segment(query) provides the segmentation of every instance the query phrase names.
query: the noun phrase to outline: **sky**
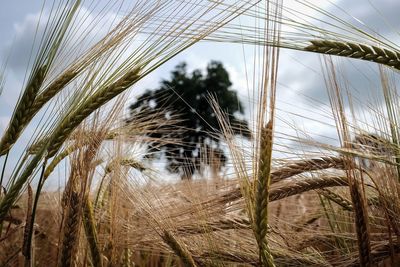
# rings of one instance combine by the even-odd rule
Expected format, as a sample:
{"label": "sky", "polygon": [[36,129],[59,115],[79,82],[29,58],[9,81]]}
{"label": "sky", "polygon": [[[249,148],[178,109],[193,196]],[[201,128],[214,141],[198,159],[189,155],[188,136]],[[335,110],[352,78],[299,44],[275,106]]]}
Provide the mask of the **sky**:
{"label": "sky", "polygon": [[[303,134],[319,141],[333,143],[337,142],[337,134],[330,113],[329,100],[321,69],[321,57],[310,53],[282,49],[280,53],[278,88],[277,94],[278,100],[278,120],[277,137]],[[0,98],[0,132],[5,130],[14,105],[18,98],[27,69],[29,55],[38,19],[40,17],[43,1],[4,0],[0,12],[0,66],[6,65],[6,83]],[[248,45],[219,43],[213,42],[200,42],[167,62],[135,86],[130,91],[129,101],[134,101],[135,97],[147,89],[156,88],[160,80],[168,78],[173,67],[183,61],[187,62],[189,70],[198,69],[204,69],[210,60],[218,60],[222,62],[230,74],[233,86],[246,108],[246,115],[250,120],[253,116],[254,101],[248,94],[249,88],[245,70],[251,68],[254,58],[253,47]],[[400,8],[400,1],[394,0],[343,0],[333,1],[315,0],[318,6],[329,11],[351,23],[371,29],[393,41],[399,43],[400,16],[397,15]],[[369,103],[378,105],[381,98],[379,77],[377,73],[377,65],[363,61],[343,59],[335,59],[339,71],[345,74],[342,78],[346,81],[344,86],[351,92],[353,99],[353,107],[362,113],[369,110]],[[284,1],[284,5],[301,12],[296,1]],[[115,17],[116,13],[104,14],[104,20],[110,20]],[[106,28],[94,28],[93,35],[106,31]],[[313,14],[308,10],[304,10],[309,15],[317,17],[320,14]],[[89,10],[89,1],[85,1],[83,6]],[[281,141],[290,146],[291,140]]]}

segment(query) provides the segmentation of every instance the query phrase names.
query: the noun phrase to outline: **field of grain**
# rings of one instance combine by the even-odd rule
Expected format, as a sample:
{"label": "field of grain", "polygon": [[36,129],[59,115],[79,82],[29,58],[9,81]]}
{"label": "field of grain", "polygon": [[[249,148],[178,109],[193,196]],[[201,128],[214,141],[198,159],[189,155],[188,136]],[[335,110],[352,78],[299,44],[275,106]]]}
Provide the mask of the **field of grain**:
{"label": "field of grain", "polygon": [[[143,1],[99,1],[54,1],[43,13],[43,31],[38,30],[32,43],[31,55],[22,89],[6,128],[0,134],[0,266],[315,266],[400,266],[400,129],[397,122],[400,109],[396,80],[400,66],[400,46],[376,33],[359,28],[305,0],[295,1],[327,19],[315,24],[296,19],[296,10],[291,8],[290,1],[270,0],[221,1],[167,0]],[[179,54],[200,42],[251,46],[254,60],[250,75],[244,70],[253,107],[250,120],[251,138],[245,142],[236,136],[228,114],[220,108],[217,97],[210,94],[208,100],[218,118],[221,130],[215,133],[224,145],[229,160],[226,169],[201,173],[193,179],[170,180],[166,170],[153,168],[143,148],[150,132],[179,130],[171,119],[167,123],[165,116],[144,111],[128,121],[122,116],[128,103],[129,90]],[[334,121],[335,145],[303,137],[300,128],[297,135],[281,130],[282,113],[278,104],[280,57],[282,49],[321,55],[319,69],[329,96],[329,109],[323,112]],[[337,63],[336,58],[368,63],[381,82],[377,91],[384,101],[362,103],[370,112],[368,120],[353,110],[354,100],[349,92],[350,84]],[[94,25],[103,23],[106,11],[116,12],[116,19],[101,32],[93,33]],[[7,89],[7,63],[0,71],[0,92]],[[157,143],[179,142],[179,140],[160,138]],[[95,9],[97,15],[88,24],[86,20]],[[220,167],[221,161],[203,156]],[[308,117],[300,111],[298,117]]]}

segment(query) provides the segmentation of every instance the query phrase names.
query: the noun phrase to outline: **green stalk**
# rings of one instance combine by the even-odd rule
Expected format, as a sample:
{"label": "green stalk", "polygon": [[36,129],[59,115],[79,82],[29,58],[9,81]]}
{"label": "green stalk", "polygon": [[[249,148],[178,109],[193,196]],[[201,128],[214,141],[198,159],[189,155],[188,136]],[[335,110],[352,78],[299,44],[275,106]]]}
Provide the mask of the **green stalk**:
{"label": "green stalk", "polygon": [[[31,219],[29,223],[28,233],[27,238],[26,249],[25,251],[29,254],[27,254],[25,259],[26,261],[30,261],[31,257],[31,249],[32,237],[34,233],[34,225],[35,217],[39,200],[41,190],[44,184],[44,179],[45,181],[44,175],[46,167],[47,162],[46,158],[44,162],[43,161],[42,169],[38,185],[38,187],[36,191],[35,197],[32,210],[32,214]],[[30,263],[29,265],[26,266],[30,266]]]}
{"label": "green stalk", "polygon": [[[2,184],[7,162],[9,154],[9,152],[7,152],[6,155],[1,174],[0,183],[0,195],[1,196],[3,190],[3,186]],[[1,236],[2,231],[3,227],[3,223],[1,219],[0,222],[0,238]],[[0,199],[1,200],[2,198],[0,196]]]}
{"label": "green stalk", "polygon": [[[3,164],[0,180],[0,190],[3,190],[2,189],[3,177],[4,177],[6,166],[9,154],[9,151],[7,151],[5,159]],[[1,195],[1,191],[0,191],[0,195]],[[1,230],[0,232],[1,234]]]}

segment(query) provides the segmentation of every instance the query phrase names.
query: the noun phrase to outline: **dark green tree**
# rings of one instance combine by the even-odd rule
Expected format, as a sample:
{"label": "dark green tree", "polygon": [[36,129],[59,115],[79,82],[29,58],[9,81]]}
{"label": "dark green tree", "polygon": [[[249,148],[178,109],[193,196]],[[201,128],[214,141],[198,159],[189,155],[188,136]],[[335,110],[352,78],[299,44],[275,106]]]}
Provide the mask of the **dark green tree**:
{"label": "dark green tree", "polygon": [[146,111],[160,112],[162,109],[165,114],[165,120],[171,119],[171,114],[178,114],[180,120],[176,126],[184,131],[154,131],[149,135],[155,140],[169,139],[173,138],[179,142],[166,143],[156,142],[149,145],[151,151],[157,150],[163,152],[167,157],[169,171],[180,174],[182,179],[190,179],[195,172],[200,170],[202,164],[214,164],[209,159],[216,159],[218,169],[226,163],[226,157],[220,145],[220,140],[215,133],[221,130],[218,122],[218,118],[208,100],[210,94],[216,98],[221,108],[228,116],[235,133],[249,138],[249,129],[246,121],[235,118],[234,113],[243,113],[243,107],[239,100],[235,91],[231,90],[231,83],[228,73],[220,62],[213,61],[207,65],[206,76],[202,75],[200,69],[188,74],[185,63],[178,64],[172,72],[171,79],[162,81],[159,88],[154,90],[148,90],[137,99],[130,107],[130,119]]}

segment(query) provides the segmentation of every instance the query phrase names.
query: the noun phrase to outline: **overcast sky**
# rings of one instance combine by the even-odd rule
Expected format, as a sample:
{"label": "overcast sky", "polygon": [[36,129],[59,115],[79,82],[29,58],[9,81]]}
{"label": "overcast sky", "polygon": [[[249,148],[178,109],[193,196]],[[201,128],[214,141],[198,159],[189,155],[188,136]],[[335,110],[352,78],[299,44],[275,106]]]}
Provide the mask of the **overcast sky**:
{"label": "overcast sky", "polygon": [[[292,126],[298,130],[303,130],[318,140],[331,142],[322,136],[335,138],[336,134],[334,127],[325,124],[334,124],[328,117],[329,109],[329,102],[321,70],[320,56],[298,51],[282,50],[279,66],[278,109],[279,133],[296,134]],[[20,91],[25,73],[31,47],[31,43],[42,6],[41,1],[3,0],[0,13],[0,65],[7,61],[6,76],[6,85],[0,99],[0,132],[5,129]],[[134,87],[131,92],[131,102],[139,94],[146,89],[156,87],[161,78],[169,78],[169,73],[177,63],[184,61],[188,63],[189,69],[204,68],[210,60],[218,60],[223,62],[230,74],[233,85],[246,107],[247,117],[251,115],[252,101],[249,97],[245,69],[252,65],[252,47],[235,44],[226,44],[206,42],[201,42],[180,54],[165,64]],[[373,1],[361,0],[343,1],[334,1],[343,11],[338,16],[348,16],[344,18],[352,23],[364,23],[373,30],[391,39],[394,43],[399,43],[400,16],[397,15],[400,8],[400,0],[377,0]],[[366,109],[368,101],[375,101],[380,96],[378,69],[376,65],[355,60],[337,59],[339,69],[346,73],[345,79],[349,90],[354,96],[354,104],[356,109]],[[332,12],[340,12],[334,7],[327,1],[315,0],[319,7],[326,8]],[[294,5],[296,1],[283,1],[286,6]],[[116,14],[109,14],[111,20]],[[354,16],[359,22],[349,17]]]}

